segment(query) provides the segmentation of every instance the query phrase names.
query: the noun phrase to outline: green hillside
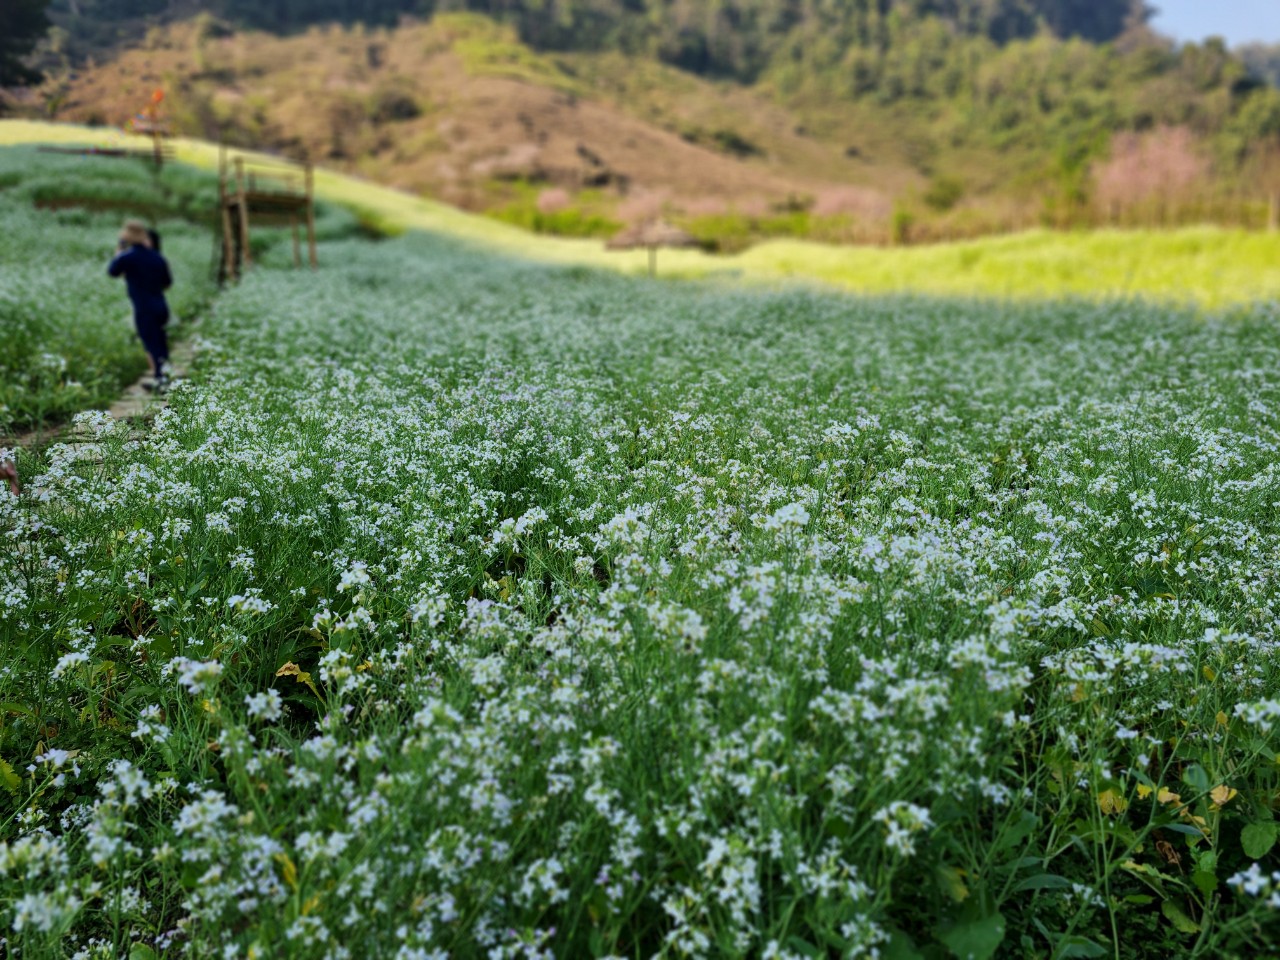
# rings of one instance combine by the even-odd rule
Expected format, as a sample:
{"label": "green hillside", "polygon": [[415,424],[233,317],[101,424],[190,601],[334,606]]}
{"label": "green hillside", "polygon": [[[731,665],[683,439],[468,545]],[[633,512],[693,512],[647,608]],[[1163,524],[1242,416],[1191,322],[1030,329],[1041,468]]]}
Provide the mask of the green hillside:
{"label": "green hillside", "polygon": [[158,21],[181,19],[198,11],[242,27],[286,33],[325,23],[391,26],[403,17],[467,10],[516,25],[523,40],[543,50],[613,50],[647,54],[694,72],[755,79],[780,56],[790,57],[798,44],[820,39],[824,46],[886,47],[900,39],[903,25],[926,20],[942,23],[960,35],[986,37],[1000,44],[1046,32],[1061,38],[1080,37],[1096,42],[1110,42],[1146,20],[1143,5],[1132,0],[764,0],[720,0],[674,3],[664,0],[559,0],[550,11],[541,0],[287,0],[266,4],[251,0],[216,0],[198,4],[174,0],[45,0],[52,18],[76,43],[115,43]]}
{"label": "green hillside", "polygon": [[287,36],[241,30],[207,16],[152,30],[141,43],[79,68],[51,66],[50,78],[28,101],[28,111],[80,123],[120,126],[134,116],[158,86],[168,91],[165,108],[178,133],[302,156],[547,233],[605,236],[631,221],[660,213],[679,222],[711,249],[730,252],[773,237],[844,243],[922,243],[1049,227],[1163,228],[1206,224],[1255,230],[1280,222],[1280,91],[1256,79],[1244,62],[1216,43],[1175,49],[1136,26],[1107,44],[1041,32],[1005,41],[934,15],[891,14],[820,27],[810,18],[793,25],[751,82],[677,68],[653,54],[602,41],[595,50],[556,50],[521,37],[520,25],[457,12],[391,28],[318,26]]}
{"label": "green hillside", "polygon": [[[241,283],[208,295],[188,370],[153,417],[118,421],[62,379],[66,402],[89,405],[60,443],[0,444],[0,464],[18,463],[19,496],[0,489],[0,920],[5,957],[23,960],[383,960],[755,960],[1252,960],[1279,956],[1280,530],[1280,329],[1268,304],[1216,316],[1155,303],[852,297],[837,291],[630,278],[569,263],[601,246],[537,239],[499,222],[328,174],[324,192],[453,231],[373,239],[333,216],[316,271],[293,269],[287,244],[266,250]],[[142,349],[121,332],[124,294],[100,269],[124,209],[155,202],[146,167],[25,151],[0,151],[0,358],[22,337],[56,358],[74,337],[137,363]],[[211,178],[173,163],[162,174],[172,216],[200,218]],[[195,291],[200,227],[169,222],[182,289]],[[556,265],[503,254],[499,242],[566,259]],[[70,203],[78,186],[87,209],[34,210],[39,197]],[[1125,247],[1088,248],[1095,271]],[[893,256],[962,256],[967,248],[929,248]],[[207,162],[212,149],[183,143],[179,156]],[[67,357],[68,374],[97,360],[83,349]],[[62,288],[47,324],[38,307]]]}
{"label": "green hillside", "polygon": [[[1175,50],[1147,32],[1143,4],[1127,0],[749,0],[673,4],[656,0],[560,0],[553,15],[535,0],[305,0],[268,4],[236,0],[218,0],[198,6],[209,23],[222,19],[221,29],[250,28],[285,34],[326,22],[390,25],[399,17],[465,9],[514,25],[522,41],[538,51],[622,52],[656,59],[692,73],[763,85],[784,98],[808,94],[844,101],[868,99],[880,104],[908,103],[933,119],[928,132],[935,142],[920,145],[921,158],[957,143],[976,143],[1027,151],[1038,145],[1056,156],[1065,180],[1089,153],[1106,148],[1106,135],[1118,129],[1143,130],[1159,124],[1186,124],[1213,140],[1222,161],[1234,166],[1261,140],[1280,135],[1280,95],[1265,85],[1266,63],[1255,69],[1214,43]],[[53,0],[49,8],[61,47],[74,55],[141,41],[147,26],[179,20],[193,12],[192,4],[162,0]]]}
{"label": "green hillside", "polygon": [[[715,256],[699,250],[662,251],[658,270],[663,277],[710,278],[756,286],[811,281],[866,293],[907,293],[1029,300],[1064,297],[1092,300],[1119,298],[1198,306],[1217,310],[1280,299],[1280,234],[1199,228],[1170,231],[1031,232],[962,243],[884,249],[847,247],[796,240],[769,241],[733,256]],[[393,233],[418,230],[446,236],[480,249],[548,264],[596,267],[636,274],[646,271],[645,252],[607,252],[600,241],[539,236],[512,226],[323,168],[317,172],[317,187],[323,199],[359,211],[362,219]],[[0,145],[67,143],[121,145],[122,135],[64,125],[0,121]],[[215,145],[183,140],[176,145],[181,160],[211,170],[218,163]]]}

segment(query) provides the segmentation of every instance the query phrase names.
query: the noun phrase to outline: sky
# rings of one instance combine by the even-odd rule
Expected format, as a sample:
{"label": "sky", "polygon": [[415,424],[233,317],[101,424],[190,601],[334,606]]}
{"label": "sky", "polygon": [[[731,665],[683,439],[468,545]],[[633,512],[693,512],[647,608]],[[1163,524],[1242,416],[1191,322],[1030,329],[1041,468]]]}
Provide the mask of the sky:
{"label": "sky", "polygon": [[1231,46],[1252,41],[1280,42],[1280,0],[1148,0],[1159,12],[1153,23],[1157,30],[1180,41],[1198,41],[1213,35],[1225,37]]}

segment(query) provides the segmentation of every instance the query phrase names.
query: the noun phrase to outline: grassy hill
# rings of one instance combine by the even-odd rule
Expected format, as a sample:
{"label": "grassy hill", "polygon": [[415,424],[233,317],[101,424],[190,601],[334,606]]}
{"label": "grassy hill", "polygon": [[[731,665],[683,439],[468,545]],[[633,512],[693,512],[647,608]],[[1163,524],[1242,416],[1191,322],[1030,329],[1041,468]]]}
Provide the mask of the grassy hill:
{"label": "grassy hill", "polygon": [[[813,281],[868,293],[911,293],[1028,299],[1063,296],[1093,299],[1127,297],[1221,308],[1280,298],[1280,234],[1203,227],[1171,231],[1122,230],[1062,232],[1041,230],[956,243],[896,248],[846,247],[801,240],[773,240],[732,255],[714,255],[698,250],[663,251],[659,258],[660,274],[669,277],[711,277],[734,283],[770,284]],[[322,198],[357,210],[365,221],[392,232],[419,230],[450,236],[458,241],[529,260],[640,273],[647,269],[644,252],[608,253],[598,240],[538,235],[506,223],[322,167],[316,177]],[[117,145],[128,138],[119,132],[68,125],[0,120],[0,146],[55,142]],[[217,147],[205,141],[179,140],[176,145],[179,159],[206,170],[217,166]]]}
{"label": "grassy hill", "polygon": [[[1277,788],[1280,599],[1276,443],[1280,430],[1280,327],[1266,304],[1224,318],[1144,303],[999,303],[643,280],[476,251],[459,236],[552,256],[604,259],[598,243],[555,241],[333,174],[323,192],[451,233],[371,239],[346,215],[321,241],[319,272],[292,269],[283,243],[204,309],[192,366],[148,425],[86,411],[69,442],[15,452],[24,490],[0,495],[0,908],[7,957],[167,957],[776,958],[1237,960],[1280,956]],[[151,205],[151,170],[119,159],[52,156],[0,150],[0,364],[25,313],[37,350],[64,351],[71,336],[130,354],[123,291],[100,272],[118,217],[34,207],[38,197]],[[1008,240],[1011,249],[1044,248],[1041,267],[1091,266],[1151,244],[1059,235]],[[998,243],[885,251],[884,256],[945,277]],[[1215,242],[1172,233],[1163,284],[1221,259]],[[206,208],[211,178],[173,163],[162,174],[176,212]],[[185,291],[209,236],[167,225]],[[782,265],[785,251],[766,244],[732,263]],[[0,134],[85,137],[85,131],[12,126]],[[876,258],[844,247],[829,256],[855,270]],[[207,164],[212,148],[184,142],[179,155]],[[821,264],[819,246],[795,250],[799,269]]]}
{"label": "grassy hill", "polygon": [[451,14],[393,29],[328,26],[288,36],[225,29],[206,17],[153,30],[144,43],[98,65],[68,71],[46,88],[48,111],[61,120],[108,125],[125,124],[162,86],[173,123],[184,134],[274,149],[315,160],[545,233],[600,236],[659,212],[678,220],[711,247],[730,251],[771,236],[860,243],[930,242],[1048,226],[1163,226],[1209,222],[1257,228],[1267,222],[1269,193],[1280,188],[1280,169],[1262,145],[1280,130],[1280,97],[1244,84],[1244,66],[1216,48],[1174,56],[1154,42],[1133,52],[1044,36],[978,51],[967,73],[946,67],[958,54],[922,26],[918,49],[903,40],[879,67],[888,78],[870,94],[842,85],[846,66],[778,62],[751,85],[688,73],[649,57],[619,52],[540,52],[520,41],[514,28],[477,15]]}

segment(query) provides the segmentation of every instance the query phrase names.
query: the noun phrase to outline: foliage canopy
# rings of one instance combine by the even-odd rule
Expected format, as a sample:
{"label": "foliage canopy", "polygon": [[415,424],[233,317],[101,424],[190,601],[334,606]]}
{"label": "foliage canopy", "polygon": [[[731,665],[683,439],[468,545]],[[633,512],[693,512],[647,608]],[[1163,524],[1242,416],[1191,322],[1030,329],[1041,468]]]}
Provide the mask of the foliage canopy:
{"label": "foliage canopy", "polygon": [[6,0],[0,7],[0,86],[24,84],[38,79],[38,75],[22,62],[50,26],[45,14],[49,0]]}
{"label": "foliage canopy", "polygon": [[[482,13],[516,25],[523,39],[536,47],[551,49],[616,49],[657,55],[662,60],[696,72],[753,80],[788,43],[821,31],[861,46],[881,48],[902,24],[931,18],[966,36],[982,36],[1001,43],[1047,31],[1062,38],[1077,36],[1099,42],[1114,40],[1131,23],[1145,18],[1144,7],[1133,0],[559,0],[549,8],[543,0],[278,0],[269,4],[251,0],[214,0],[202,9],[239,25],[285,33],[323,22],[390,24],[405,15],[427,15],[456,9]],[[179,5],[171,0],[55,0],[53,7],[60,23],[80,37],[99,36],[122,21],[177,15]]]}

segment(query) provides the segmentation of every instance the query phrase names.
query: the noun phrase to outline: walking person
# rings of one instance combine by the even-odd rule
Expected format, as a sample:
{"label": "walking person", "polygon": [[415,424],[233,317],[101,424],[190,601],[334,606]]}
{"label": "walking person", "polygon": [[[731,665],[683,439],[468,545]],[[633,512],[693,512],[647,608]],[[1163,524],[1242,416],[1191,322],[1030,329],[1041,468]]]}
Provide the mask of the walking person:
{"label": "walking person", "polygon": [[169,384],[168,343],[165,327],[171,317],[165,294],[172,285],[172,277],[167,261],[153,248],[152,233],[145,224],[132,220],[125,223],[119,237],[119,247],[108,268],[110,277],[124,277],[134,310],[135,327],[150,359],[154,379],[152,389],[163,393]]}

